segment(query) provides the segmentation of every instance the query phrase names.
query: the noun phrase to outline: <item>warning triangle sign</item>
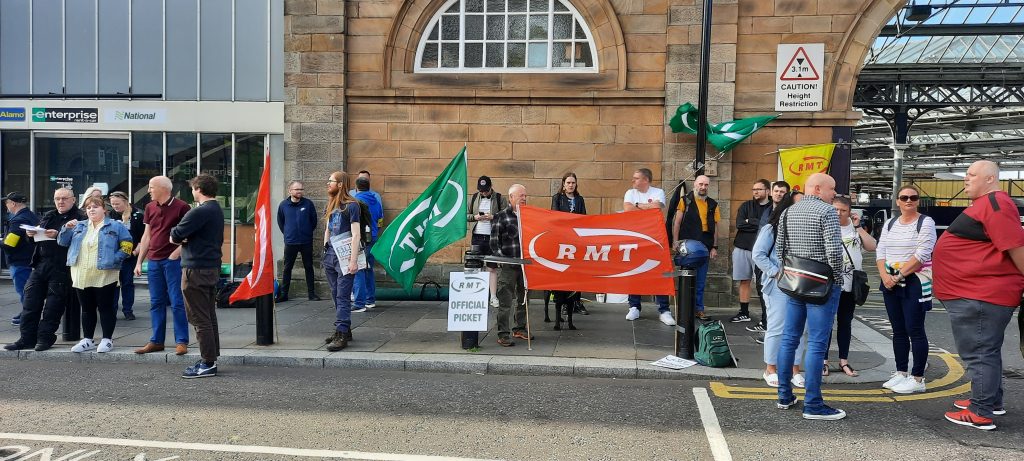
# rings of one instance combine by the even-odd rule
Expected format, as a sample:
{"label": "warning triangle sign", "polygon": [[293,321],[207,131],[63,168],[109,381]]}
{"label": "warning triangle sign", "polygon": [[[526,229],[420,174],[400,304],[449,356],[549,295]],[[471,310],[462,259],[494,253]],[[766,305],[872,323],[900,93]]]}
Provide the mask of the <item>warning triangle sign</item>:
{"label": "warning triangle sign", "polygon": [[786,81],[794,81],[819,80],[820,76],[818,72],[803,47],[799,47],[790,60],[779,80]]}

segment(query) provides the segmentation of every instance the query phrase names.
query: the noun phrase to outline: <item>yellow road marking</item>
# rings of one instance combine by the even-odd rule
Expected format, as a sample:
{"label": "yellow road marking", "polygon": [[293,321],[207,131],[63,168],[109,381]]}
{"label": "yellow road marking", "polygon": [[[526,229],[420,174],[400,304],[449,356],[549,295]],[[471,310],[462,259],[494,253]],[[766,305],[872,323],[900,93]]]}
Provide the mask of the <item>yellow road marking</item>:
{"label": "yellow road marking", "polygon": [[[919,394],[903,395],[896,394],[886,389],[823,389],[822,394],[828,396],[829,400],[849,402],[889,402],[923,400],[959,395],[970,391],[971,384],[969,382],[950,389],[941,388],[954,384],[964,376],[965,372],[962,366],[957,359],[957,354],[937,354],[947,366],[947,373],[943,376],[928,383],[928,387],[936,390]],[[757,387],[731,386],[721,382],[710,382],[709,386],[716,397],[731,399],[773,400],[777,399],[777,392],[775,388]],[[794,394],[801,395],[805,394],[804,389],[793,389]]]}

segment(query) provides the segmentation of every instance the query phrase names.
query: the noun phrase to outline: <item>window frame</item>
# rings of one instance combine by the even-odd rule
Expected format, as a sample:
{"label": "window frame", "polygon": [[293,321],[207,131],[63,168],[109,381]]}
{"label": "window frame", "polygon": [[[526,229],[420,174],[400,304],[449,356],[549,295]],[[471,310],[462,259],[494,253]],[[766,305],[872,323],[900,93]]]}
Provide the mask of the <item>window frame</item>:
{"label": "window frame", "polygon": [[[506,2],[506,10],[500,13],[505,19],[504,37],[501,41],[486,39],[486,17],[496,13],[482,12],[469,12],[470,15],[480,15],[484,17],[484,38],[480,40],[469,40],[465,38],[467,13],[465,9],[465,0],[448,0],[436,10],[419,38],[415,55],[413,72],[420,74],[458,74],[475,73],[484,74],[507,73],[541,73],[545,74],[566,73],[592,74],[599,72],[600,66],[599,58],[592,31],[589,25],[576,8],[568,0],[548,0],[548,8],[544,11],[548,17],[547,38],[543,40],[529,39],[529,15],[539,13],[530,10],[529,5],[523,12],[511,12],[513,15],[527,15],[527,37],[521,40],[508,38],[509,13]],[[589,67],[552,67],[551,61],[555,43],[583,43],[581,38],[555,39],[553,23],[556,14],[565,14],[566,11],[554,11],[555,2],[560,3],[579,25],[585,35],[586,43],[590,50],[593,65]],[[438,47],[438,67],[421,67],[423,54],[428,41],[439,44],[457,42],[442,40],[440,28],[438,40],[430,40],[428,36],[455,2],[459,4],[459,37],[457,43],[459,47],[459,67],[440,67],[441,47]],[[466,43],[482,43],[485,49],[487,43],[502,43],[506,50],[509,43],[525,43],[528,53],[524,56],[526,67],[507,67],[507,50],[504,55],[505,67],[465,67]],[[545,43],[547,48],[546,65],[542,67],[529,67],[528,50],[533,43]],[[486,66],[486,57],[482,57],[482,64]]]}

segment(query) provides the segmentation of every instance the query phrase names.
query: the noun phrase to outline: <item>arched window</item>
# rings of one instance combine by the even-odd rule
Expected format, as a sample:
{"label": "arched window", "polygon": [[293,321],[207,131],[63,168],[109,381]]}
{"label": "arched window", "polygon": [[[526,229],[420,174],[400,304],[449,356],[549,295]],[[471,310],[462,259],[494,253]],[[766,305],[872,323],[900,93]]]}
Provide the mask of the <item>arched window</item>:
{"label": "arched window", "polygon": [[565,0],[451,0],[440,8],[428,25],[418,47],[415,72],[466,72],[483,73],[506,72],[597,72],[596,52],[590,31],[580,14]]}

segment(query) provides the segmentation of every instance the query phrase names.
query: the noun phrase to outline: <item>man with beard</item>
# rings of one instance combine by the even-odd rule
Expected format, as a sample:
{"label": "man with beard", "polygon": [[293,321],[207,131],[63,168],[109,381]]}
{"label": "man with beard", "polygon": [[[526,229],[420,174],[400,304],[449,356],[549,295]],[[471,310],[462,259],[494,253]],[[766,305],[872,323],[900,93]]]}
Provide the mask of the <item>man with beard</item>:
{"label": "man with beard", "polygon": [[[706,175],[700,175],[694,181],[694,190],[682,197],[675,212],[672,228],[673,248],[677,246],[678,241],[687,239],[701,241],[709,250],[710,258],[717,258],[717,234],[716,229],[717,223],[721,220],[719,207],[716,201],[708,196],[710,180]],[[710,319],[704,312],[705,308],[703,300],[703,296],[710,260],[697,268],[696,292],[696,318],[706,320]]]}
{"label": "man with beard", "polygon": [[736,219],[737,233],[734,239],[734,247],[732,253],[732,279],[739,282],[739,293],[740,309],[737,315],[730,319],[731,323],[750,322],[749,308],[751,285],[751,279],[755,276],[754,265],[751,251],[759,230],[761,220],[766,211],[772,209],[772,201],[769,197],[770,182],[766,179],[760,179],[752,185],[752,199],[743,203],[738,210]]}

